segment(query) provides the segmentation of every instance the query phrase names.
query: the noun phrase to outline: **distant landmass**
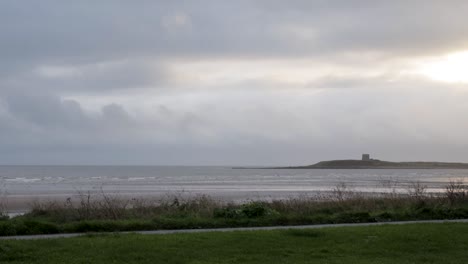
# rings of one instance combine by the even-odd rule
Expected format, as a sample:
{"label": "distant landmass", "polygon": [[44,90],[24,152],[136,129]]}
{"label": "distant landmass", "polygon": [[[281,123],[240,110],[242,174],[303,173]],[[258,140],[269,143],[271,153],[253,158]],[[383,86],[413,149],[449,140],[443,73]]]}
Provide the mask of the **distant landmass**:
{"label": "distant landmass", "polygon": [[312,165],[302,166],[280,167],[275,168],[294,169],[468,169],[468,163],[437,162],[393,162],[377,160],[371,160],[367,161],[359,160],[332,160],[328,161],[322,161]]}
{"label": "distant landmass", "polygon": [[278,167],[271,167],[277,169],[468,169],[468,163],[444,162],[396,162],[384,161],[376,159],[371,159],[369,154],[363,154],[361,160],[355,160],[351,159],[343,160],[338,160],[322,161],[312,165],[300,166]]}

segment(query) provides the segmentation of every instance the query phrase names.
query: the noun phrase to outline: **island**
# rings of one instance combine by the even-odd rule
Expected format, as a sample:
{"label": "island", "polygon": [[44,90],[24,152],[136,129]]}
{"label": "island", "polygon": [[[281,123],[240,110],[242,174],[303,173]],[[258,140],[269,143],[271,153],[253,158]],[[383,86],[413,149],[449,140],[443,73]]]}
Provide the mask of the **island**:
{"label": "island", "polygon": [[384,161],[377,159],[371,159],[369,154],[363,154],[362,159],[358,160],[352,159],[340,160],[336,160],[322,161],[312,165],[300,166],[278,167],[271,167],[268,169],[468,169],[468,163],[450,162],[424,162],[420,161],[412,162],[398,162]]}

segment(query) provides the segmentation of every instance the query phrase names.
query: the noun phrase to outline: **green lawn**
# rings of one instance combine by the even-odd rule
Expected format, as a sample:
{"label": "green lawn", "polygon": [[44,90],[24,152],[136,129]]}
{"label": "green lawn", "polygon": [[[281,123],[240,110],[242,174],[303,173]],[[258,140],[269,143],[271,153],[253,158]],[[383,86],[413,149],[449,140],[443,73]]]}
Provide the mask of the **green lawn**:
{"label": "green lawn", "polygon": [[448,224],[419,224],[337,228],[297,230],[257,231],[238,232],[160,235],[106,235],[61,239],[26,241],[0,241],[0,263],[270,263],[423,263],[468,263],[468,224],[452,223]]}

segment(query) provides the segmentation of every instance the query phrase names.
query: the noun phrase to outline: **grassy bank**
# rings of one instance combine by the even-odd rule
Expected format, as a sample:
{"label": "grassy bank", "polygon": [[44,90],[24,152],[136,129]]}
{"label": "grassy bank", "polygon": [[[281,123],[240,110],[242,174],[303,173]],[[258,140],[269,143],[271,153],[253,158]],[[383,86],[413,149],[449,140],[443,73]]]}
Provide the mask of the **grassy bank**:
{"label": "grassy bank", "polygon": [[349,191],[342,187],[335,189],[330,196],[319,198],[300,197],[274,201],[254,201],[242,204],[231,204],[214,200],[207,196],[200,196],[185,199],[179,195],[162,200],[125,200],[105,195],[97,198],[84,193],[76,202],[70,199],[61,203],[55,202],[34,205],[30,213],[20,217],[0,220],[0,236],[86,232],[103,232],[172,229],[186,229],[232,227],[348,223],[400,221],[409,220],[453,219],[468,218],[468,197],[465,185],[453,183],[443,195],[435,196],[426,194],[422,185],[415,185],[408,194],[402,195],[390,193],[376,197],[365,197],[361,194]]}
{"label": "grassy bank", "polygon": [[340,228],[331,228],[316,230],[288,230],[240,232],[158,235],[105,235],[63,239],[24,241],[0,241],[0,263],[7,263],[348,263],[468,263],[468,224],[412,224],[411,225]]}

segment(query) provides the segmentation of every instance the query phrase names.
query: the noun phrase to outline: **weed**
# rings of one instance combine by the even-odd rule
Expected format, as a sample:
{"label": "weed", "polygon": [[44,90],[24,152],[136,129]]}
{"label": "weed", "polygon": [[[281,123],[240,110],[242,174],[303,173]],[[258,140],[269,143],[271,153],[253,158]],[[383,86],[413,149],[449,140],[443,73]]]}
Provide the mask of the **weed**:
{"label": "weed", "polygon": [[6,181],[4,177],[0,177],[0,220],[4,220],[8,219],[8,217],[6,213],[7,210],[8,200],[7,190]]}
{"label": "weed", "polygon": [[461,201],[465,201],[468,197],[468,186],[464,184],[464,180],[463,179],[459,179],[454,181],[452,179],[446,187],[446,191],[445,194],[447,198],[450,203],[450,205],[454,205],[456,202]]}
{"label": "weed", "polygon": [[419,201],[422,201],[426,195],[427,187],[427,185],[425,185],[419,181],[413,181],[412,183],[411,181],[408,187],[408,194],[415,199]]}
{"label": "weed", "polygon": [[334,188],[332,191],[332,196],[337,200],[340,202],[345,200],[347,195],[349,194],[348,187],[346,183],[344,182],[339,182]]}

